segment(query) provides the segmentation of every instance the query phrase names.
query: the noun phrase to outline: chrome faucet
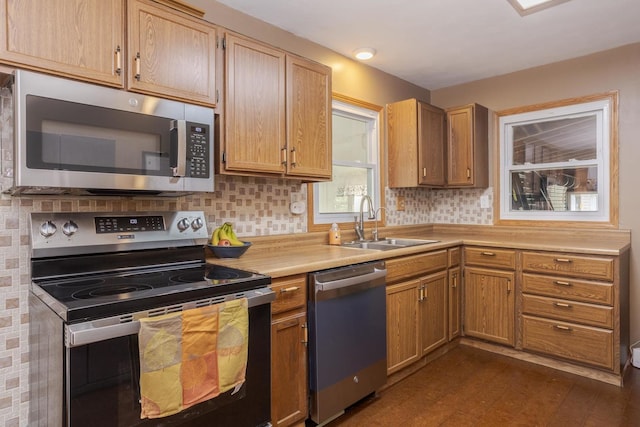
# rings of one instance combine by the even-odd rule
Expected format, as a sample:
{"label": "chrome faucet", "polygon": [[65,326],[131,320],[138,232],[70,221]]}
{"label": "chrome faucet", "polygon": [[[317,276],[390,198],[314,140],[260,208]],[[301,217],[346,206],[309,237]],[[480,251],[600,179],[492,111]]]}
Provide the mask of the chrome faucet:
{"label": "chrome faucet", "polygon": [[375,219],[375,211],[372,200],[369,195],[365,195],[362,199],[360,205],[359,220],[357,216],[356,219],[355,230],[359,241],[365,241],[364,228],[364,208],[365,200],[368,204],[368,219],[371,220]]}

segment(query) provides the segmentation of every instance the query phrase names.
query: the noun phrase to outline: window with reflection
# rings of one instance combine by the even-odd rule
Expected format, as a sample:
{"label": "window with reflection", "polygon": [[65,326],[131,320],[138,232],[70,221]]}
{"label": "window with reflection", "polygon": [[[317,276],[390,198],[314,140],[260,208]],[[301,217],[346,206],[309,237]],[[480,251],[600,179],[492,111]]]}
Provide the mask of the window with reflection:
{"label": "window with reflection", "polygon": [[[367,195],[371,198],[376,208],[383,206],[382,181],[380,174],[380,120],[381,108],[342,96],[334,95],[332,106],[332,181],[313,184],[309,189],[313,207],[313,215],[309,224],[310,229],[326,229],[326,224],[337,223],[353,225],[354,217],[359,211],[362,198]],[[379,211],[378,220],[383,223],[384,213]]]}
{"label": "window with reflection", "polygon": [[563,102],[556,106],[550,105],[545,108],[498,114],[499,122],[501,168],[500,181],[500,220],[521,220],[611,222],[612,182],[611,153],[615,151],[617,163],[617,142],[613,140],[616,107],[614,94],[609,94],[601,97],[587,98],[575,103]]}

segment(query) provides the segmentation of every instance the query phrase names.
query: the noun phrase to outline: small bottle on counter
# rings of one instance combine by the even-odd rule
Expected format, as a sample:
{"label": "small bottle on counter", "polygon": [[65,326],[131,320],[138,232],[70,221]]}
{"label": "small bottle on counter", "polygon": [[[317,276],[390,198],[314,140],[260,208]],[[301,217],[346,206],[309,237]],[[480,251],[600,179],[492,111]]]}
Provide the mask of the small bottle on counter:
{"label": "small bottle on counter", "polygon": [[340,245],[341,243],[341,232],[337,224],[333,223],[329,231],[329,244],[332,245]]}

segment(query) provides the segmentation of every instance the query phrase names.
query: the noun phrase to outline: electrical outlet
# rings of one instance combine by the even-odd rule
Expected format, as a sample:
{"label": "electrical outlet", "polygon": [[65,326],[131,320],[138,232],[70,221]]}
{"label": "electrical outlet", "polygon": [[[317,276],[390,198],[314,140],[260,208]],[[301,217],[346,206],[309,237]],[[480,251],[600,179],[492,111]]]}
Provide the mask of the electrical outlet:
{"label": "electrical outlet", "polygon": [[484,195],[480,197],[480,204],[482,209],[488,209],[490,208],[489,197],[490,196]]}
{"label": "electrical outlet", "polygon": [[403,196],[399,196],[396,200],[396,210],[399,211],[404,211],[405,209],[405,199]]}

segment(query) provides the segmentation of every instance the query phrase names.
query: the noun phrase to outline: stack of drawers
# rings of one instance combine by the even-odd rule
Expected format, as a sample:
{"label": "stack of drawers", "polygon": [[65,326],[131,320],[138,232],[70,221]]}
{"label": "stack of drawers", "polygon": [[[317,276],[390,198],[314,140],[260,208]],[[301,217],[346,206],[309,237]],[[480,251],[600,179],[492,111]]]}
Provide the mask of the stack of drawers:
{"label": "stack of drawers", "polygon": [[618,318],[618,310],[616,306],[616,289],[614,285],[614,259],[610,257],[602,257],[554,253],[522,252],[523,279],[522,284],[522,337],[523,349],[555,356],[576,362],[614,371],[618,371],[616,348],[619,341],[619,331],[614,320]]}

